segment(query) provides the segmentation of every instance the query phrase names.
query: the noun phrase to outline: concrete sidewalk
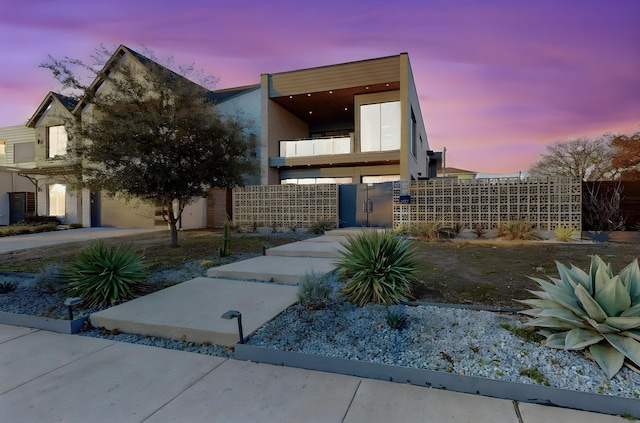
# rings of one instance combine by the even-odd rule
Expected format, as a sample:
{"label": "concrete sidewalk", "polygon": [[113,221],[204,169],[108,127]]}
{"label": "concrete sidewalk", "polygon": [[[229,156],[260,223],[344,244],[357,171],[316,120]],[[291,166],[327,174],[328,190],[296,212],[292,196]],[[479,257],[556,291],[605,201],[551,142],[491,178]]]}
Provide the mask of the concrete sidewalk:
{"label": "concrete sidewalk", "polygon": [[147,422],[151,423],[168,422],[394,422],[398,421],[437,423],[443,422],[542,423],[622,423],[627,421],[618,417],[509,401],[389,382],[247,362],[73,335],[66,335],[0,324],[0,420],[4,422],[93,422]]}

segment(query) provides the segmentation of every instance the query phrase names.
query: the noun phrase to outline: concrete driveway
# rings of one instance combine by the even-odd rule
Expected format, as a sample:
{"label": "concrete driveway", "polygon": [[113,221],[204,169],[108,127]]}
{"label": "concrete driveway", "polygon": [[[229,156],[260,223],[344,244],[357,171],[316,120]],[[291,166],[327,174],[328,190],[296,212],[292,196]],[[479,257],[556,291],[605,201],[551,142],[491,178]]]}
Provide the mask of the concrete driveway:
{"label": "concrete driveway", "polygon": [[32,234],[3,237],[0,237],[0,253],[22,250],[37,247],[65,244],[66,243],[116,237],[150,232],[160,230],[167,230],[163,228],[159,229],[138,229],[116,228],[97,227],[95,228],[82,228]]}

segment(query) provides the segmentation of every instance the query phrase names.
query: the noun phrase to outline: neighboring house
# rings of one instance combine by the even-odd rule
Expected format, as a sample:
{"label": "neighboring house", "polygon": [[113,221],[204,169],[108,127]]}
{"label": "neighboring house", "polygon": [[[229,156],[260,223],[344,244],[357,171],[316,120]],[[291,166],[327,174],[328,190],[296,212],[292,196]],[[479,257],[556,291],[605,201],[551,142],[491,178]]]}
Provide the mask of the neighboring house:
{"label": "neighboring house", "polygon": [[35,166],[34,150],[35,140],[35,134],[33,129],[20,125],[0,128],[0,225],[6,225],[23,220],[27,214],[35,213],[35,185],[25,175],[26,170]]}
{"label": "neighboring house", "polygon": [[83,216],[83,199],[83,193],[68,189],[66,176],[74,174],[75,164],[67,160],[67,151],[68,137],[66,127],[73,118],[72,111],[77,104],[75,100],[50,91],[28,121],[27,126],[35,131],[35,164],[26,173],[36,186],[37,214],[55,216],[65,223],[80,223],[88,220],[88,216]]}
{"label": "neighboring house", "polygon": [[427,176],[429,158],[427,154],[428,142],[408,54],[400,55],[273,74],[262,74],[261,79],[262,101],[261,168],[263,172],[261,184],[300,183],[371,183],[398,180],[416,180]]}
{"label": "neighboring house", "polygon": [[477,172],[456,168],[450,167],[446,167],[440,170],[437,177],[455,178],[459,180],[472,179],[476,178]]}

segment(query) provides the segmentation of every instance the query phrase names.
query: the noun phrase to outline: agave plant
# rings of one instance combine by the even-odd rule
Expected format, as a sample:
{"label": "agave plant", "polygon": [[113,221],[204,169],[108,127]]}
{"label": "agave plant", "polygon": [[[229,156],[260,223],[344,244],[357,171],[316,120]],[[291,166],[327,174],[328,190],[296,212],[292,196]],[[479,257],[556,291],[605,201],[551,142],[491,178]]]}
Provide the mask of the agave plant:
{"label": "agave plant", "polygon": [[605,263],[599,256],[595,255],[591,257],[589,274],[573,265],[569,268],[560,263],[556,263],[560,278],[549,277],[552,283],[538,278],[532,278],[544,291],[529,291],[539,298],[520,301],[534,308],[521,312],[536,317],[525,325],[543,328],[539,333],[546,337],[545,344],[549,347],[568,350],[581,350],[586,348],[608,377],[611,378],[625,365],[635,371],[640,371],[640,271],[637,258],[617,275],[613,275],[610,265]]}
{"label": "agave plant", "polygon": [[141,258],[131,247],[118,246],[117,248],[109,248],[100,240],[87,249],[80,252],[76,260],[72,262],[67,273],[68,282],[67,295],[82,297],[87,306],[101,306],[108,303],[114,304],[118,301],[133,298],[133,287],[146,279],[147,273]]}
{"label": "agave plant", "polygon": [[414,245],[408,240],[389,231],[364,230],[358,236],[347,235],[347,241],[343,244],[345,248],[337,262],[343,275],[349,279],[342,290],[350,301],[360,306],[370,303],[395,304],[399,301],[407,300],[410,295],[410,278],[418,270],[419,264]]}

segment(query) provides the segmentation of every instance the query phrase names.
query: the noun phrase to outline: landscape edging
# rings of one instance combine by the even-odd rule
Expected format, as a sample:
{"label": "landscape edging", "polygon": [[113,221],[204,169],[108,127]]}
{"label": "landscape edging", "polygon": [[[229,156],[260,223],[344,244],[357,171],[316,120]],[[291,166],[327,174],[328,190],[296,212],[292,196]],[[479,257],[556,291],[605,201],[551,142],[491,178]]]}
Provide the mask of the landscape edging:
{"label": "landscape edging", "polygon": [[32,328],[68,334],[74,334],[80,332],[84,326],[85,322],[88,318],[87,316],[71,320],[56,319],[44,317],[0,311],[0,324],[5,324]]}
{"label": "landscape edging", "polygon": [[614,415],[631,415],[640,419],[640,401],[636,399],[587,393],[538,385],[518,383],[430,370],[396,366],[385,364],[285,351],[238,343],[235,347],[234,359],[341,374],[400,383],[409,383],[413,385],[530,403],[568,408]]}

